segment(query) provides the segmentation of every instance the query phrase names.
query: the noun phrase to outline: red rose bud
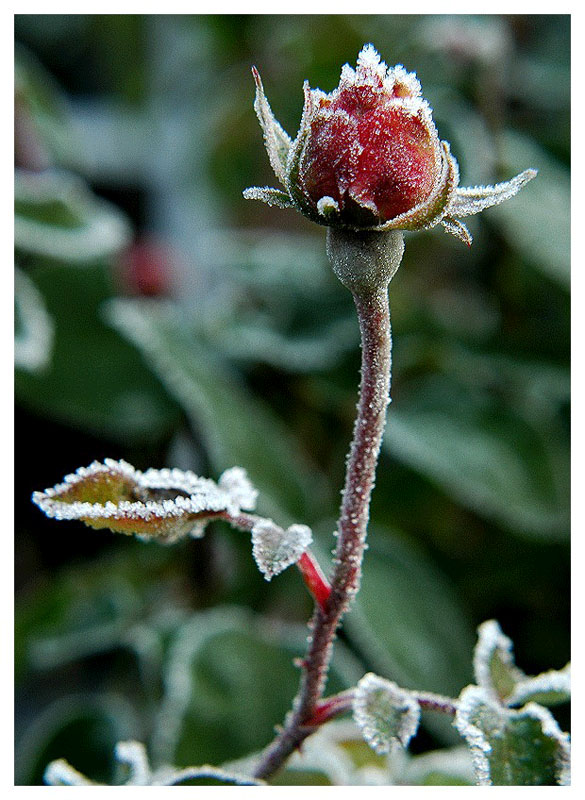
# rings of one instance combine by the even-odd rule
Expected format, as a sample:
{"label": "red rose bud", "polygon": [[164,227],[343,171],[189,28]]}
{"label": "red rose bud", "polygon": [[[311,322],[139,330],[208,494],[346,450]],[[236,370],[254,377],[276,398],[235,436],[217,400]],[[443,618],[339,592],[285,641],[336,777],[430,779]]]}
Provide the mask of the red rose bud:
{"label": "red rose bud", "polygon": [[420,85],[414,73],[408,73],[401,65],[389,69],[371,45],[366,45],[359,54],[355,71],[347,63],[342,70],[339,86],[329,94],[305,85],[305,103],[299,132],[293,142],[275,119],[265,96],[259,74],[253,69],[257,88],[255,106],[263,131],[271,165],[286,191],[255,187],[244,191],[245,198],[262,200],[271,205],[296,208],[315,222],[332,227],[380,230],[429,228],[439,223],[469,244],[472,240],[466,228],[456,217],[476,213],[515,194],[537,172],[528,170],[507,183],[491,187],[458,188],[459,176],[457,162],[451,154],[448,143],[439,140],[428,103],[422,98]]}
{"label": "red rose bud", "polygon": [[420,98],[420,85],[413,74],[408,74],[400,67],[388,71],[370,46],[359,54],[357,71],[344,67],[338,89],[328,95],[317,90],[311,93],[311,106],[306,123],[308,130],[299,164],[298,187],[305,201],[320,214],[327,210],[348,225],[368,226],[381,224],[409,211],[425,201],[431,194],[437,180],[441,175],[442,149],[426,102]]}

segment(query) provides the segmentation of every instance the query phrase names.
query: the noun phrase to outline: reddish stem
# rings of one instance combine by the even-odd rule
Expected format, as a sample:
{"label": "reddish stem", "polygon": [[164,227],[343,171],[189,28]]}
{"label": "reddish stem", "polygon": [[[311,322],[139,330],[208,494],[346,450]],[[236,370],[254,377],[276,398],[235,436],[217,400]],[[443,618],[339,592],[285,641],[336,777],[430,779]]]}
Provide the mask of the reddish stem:
{"label": "reddish stem", "polygon": [[339,522],[334,574],[331,583],[331,592],[324,606],[318,604],[311,624],[312,630],[308,652],[304,660],[300,688],[285,726],[263,755],[253,776],[266,780],[278,770],[292,753],[314,729],[312,722],[325,686],[334,638],[342,617],[359,586],[368,519],[370,500],[386,417],[386,410],[389,400],[391,339],[387,283],[373,290],[355,291],[354,296],[361,331],[362,357],[360,395],[353,439],[347,464],[346,480]]}
{"label": "reddish stem", "polygon": [[325,612],[327,601],[331,592],[331,587],[328,581],[311,551],[307,550],[301,557],[296,564],[309,591],[320,608]]}

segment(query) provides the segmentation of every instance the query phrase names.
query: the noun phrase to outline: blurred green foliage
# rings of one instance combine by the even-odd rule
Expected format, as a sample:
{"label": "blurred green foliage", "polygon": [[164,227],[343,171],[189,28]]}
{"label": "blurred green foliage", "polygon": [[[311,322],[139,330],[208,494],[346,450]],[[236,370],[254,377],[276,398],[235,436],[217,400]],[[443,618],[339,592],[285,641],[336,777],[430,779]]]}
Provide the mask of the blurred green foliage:
{"label": "blurred green foliage", "polygon": [[[16,468],[17,584],[16,783],[38,784],[49,759],[63,757],[95,780],[117,781],[112,755],[116,740],[135,737],[147,743],[154,765],[220,763],[263,746],[289,706],[298,676],[291,659],[303,651],[310,602],[294,569],[266,584],[256,570],[247,538],[217,524],[204,538],[167,549],[47,520],[30,503],[30,494],[96,458],[123,457],[140,469],[173,465],[215,477],[234,463],[246,468],[261,492],[261,508],[281,524],[300,522],[314,527],[323,564],[330,549],[356,399],[360,348],[350,295],[336,282],[326,262],[323,233],[298,215],[242,201],[244,187],[274,183],[252,107],[251,63],[259,66],[274,112],[292,136],[300,120],[303,79],[329,92],[337,83],[341,66],[371,40],[386,61],[417,71],[440,132],[460,162],[463,185],[493,182],[534,166],[540,174],[518,197],[472,220],[472,249],[436,231],[407,236],[404,263],[390,286],[394,338],[392,403],[378,475],[363,586],[337,649],[330,690],[352,685],[369,668],[410,688],[456,693],[470,680],[474,627],[488,617],[498,618],[530,673],[563,666],[569,656],[569,16],[16,15],[16,261],[23,278],[16,281]],[[431,718],[410,746],[415,755],[402,777],[416,783],[465,782],[466,772],[437,763],[432,749],[461,742],[453,730]],[[334,779],[327,770],[295,771],[293,764],[280,781],[327,783]],[[362,780],[380,759],[368,750]],[[565,730],[569,723],[566,705],[554,710]]]}

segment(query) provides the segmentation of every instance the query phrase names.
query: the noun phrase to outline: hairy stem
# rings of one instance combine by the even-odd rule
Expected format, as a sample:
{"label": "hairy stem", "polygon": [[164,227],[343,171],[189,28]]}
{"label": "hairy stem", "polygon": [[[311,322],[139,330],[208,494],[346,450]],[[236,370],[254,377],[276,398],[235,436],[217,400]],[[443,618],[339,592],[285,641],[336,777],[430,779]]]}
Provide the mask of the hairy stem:
{"label": "hairy stem", "polygon": [[272,776],[306,737],[315,730],[314,716],[324,690],[335,634],[344,613],[359,587],[371,497],[389,399],[391,356],[391,340],[387,281],[381,281],[377,288],[352,287],[361,333],[362,355],[360,395],[352,443],[348,458],[345,485],[337,533],[338,537],[330,595],[323,606],[317,605],[311,624],[312,628],[308,651],[303,661],[300,688],[283,729],[265,752],[255,772],[255,777],[266,780]]}

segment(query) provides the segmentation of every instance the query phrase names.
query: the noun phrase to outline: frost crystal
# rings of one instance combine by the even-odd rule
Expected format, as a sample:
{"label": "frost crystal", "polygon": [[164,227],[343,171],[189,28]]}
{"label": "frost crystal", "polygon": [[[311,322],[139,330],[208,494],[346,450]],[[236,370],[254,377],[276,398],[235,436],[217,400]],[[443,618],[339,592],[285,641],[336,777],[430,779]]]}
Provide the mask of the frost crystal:
{"label": "frost crystal", "polygon": [[43,492],[34,492],[32,499],[47,516],[57,519],[77,519],[96,529],[107,528],[117,532],[138,535],[143,538],[152,538],[169,543],[188,535],[197,537],[202,535],[206,521],[223,512],[233,517],[243,510],[253,510],[258,494],[250,483],[243,469],[233,468],[223,473],[218,482],[196,476],[193,472],[174,469],[150,469],[143,473],[126,462],[106,459],[103,464],[96,462],[65,477],[63,482]]}
{"label": "frost crystal", "polygon": [[304,525],[297,524],[291,525],[286,531],[268,519],[261,519],[253,526],[252,533],[253,556],[260,570],[268,581],[292,564],[296,563],[312,542],[312,533],[310,528]]}
{"label": "frost crystal", "polygon": [[396,684],[369,672],[361,679],[356,688],[353,707],[353,716],[366,742],[379,754],[388,753],[396,745],[406,746],[417,731],[420,719],[420,707],[415,698],[408,691],[399,688]]}

